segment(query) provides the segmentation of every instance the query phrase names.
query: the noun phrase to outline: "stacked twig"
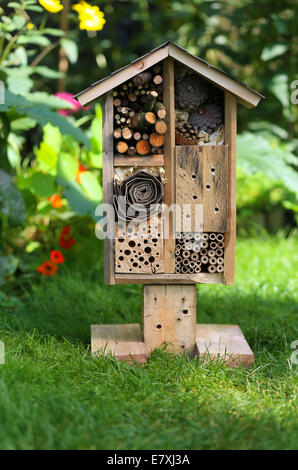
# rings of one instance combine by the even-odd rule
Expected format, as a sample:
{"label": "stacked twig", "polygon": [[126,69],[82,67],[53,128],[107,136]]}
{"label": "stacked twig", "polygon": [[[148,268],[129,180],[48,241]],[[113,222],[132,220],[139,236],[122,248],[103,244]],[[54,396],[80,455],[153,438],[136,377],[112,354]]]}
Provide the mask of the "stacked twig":
{"label": "stacked twig", "polygon": [[176,234],[175,259],[175,273],[179,273],[183,274],[204,272],[215,273],[222,273],[224,270],[224,233],[206,233],[208,232],[201,233],[184,232]]}
{"label": "stacked twig", "polygon": [[164,135],[167,130],[167,125],[165,121],[166,113],[166,109],[162,102],[163,98],[163,85],[162,66],[157,63],[155,66],[135,76],[130,80],[116,88],[113,93],[114,115],[114,143],[116,152],[127,156],[155,154],[163,154]]}

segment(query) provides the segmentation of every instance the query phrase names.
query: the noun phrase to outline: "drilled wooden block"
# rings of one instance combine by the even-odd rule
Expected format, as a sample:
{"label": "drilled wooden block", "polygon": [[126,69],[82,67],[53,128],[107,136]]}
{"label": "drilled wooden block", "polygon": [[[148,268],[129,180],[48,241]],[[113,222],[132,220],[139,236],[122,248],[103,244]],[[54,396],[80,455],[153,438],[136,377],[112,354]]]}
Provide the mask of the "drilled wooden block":
{"label": "drilled wooden block", "polygon": [[162,229],[162,224],[160,218],[156,216],[147,221],[142,222],[137,224],[131,223],[120,222],[116,224],[115,255],[115,273],[147,274],[164,273],[164,255]]}
{"label": "drilled wooden block", "polygon": [[148,354],[155,349],[162,347],[167,343],[167,351],[178,353],[182,353],[186,352],[190,355],[193,355],[195,351],[196,327],[196,286],[188,285],[146,285],[143,289],[143,328],[145,348]]}
{"label": "drilled wooden block", "polygon": [[210,232],[226,232],[227,228],[227,205],[228,183],[227,167],[228,163],[228,146],[224,145],[207,146],[199,145],[197,146],[175,146],[176,160],[176,203],[181,207],[181,213],[188,212],[189,223],[189,227],[183,228],[183,231],[198,231],[197,222],[195,215],[196,205],[203,205],[203,230]]}

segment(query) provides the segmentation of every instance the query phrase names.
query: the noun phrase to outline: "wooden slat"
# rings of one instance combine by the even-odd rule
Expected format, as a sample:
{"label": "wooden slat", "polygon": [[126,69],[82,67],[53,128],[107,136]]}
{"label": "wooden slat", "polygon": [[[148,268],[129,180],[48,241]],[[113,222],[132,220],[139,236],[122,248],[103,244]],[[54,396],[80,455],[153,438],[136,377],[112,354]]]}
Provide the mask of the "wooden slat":
{"label": "wooden slat", "polygon": [[[200,145],[196,146],[175,146],[176,162],[176,202],[179,206],[183,216],[183,211],[188,213],[191,209],[189,229],[182,230],[198,232],[200,229],[197,218],[199,213],[195,214],[195,206],[199,204],[203,206],[203,230],[209,232],[224,232],[227,228],[227,186],[228,177],[227,173],[228,155],[228,150],[226,145],[221,145],[209,146]],[[183,205],[192,205],[192,207],[187,207],[183,208]]]}
{"label": "wooden slat", "polygon": [[135,62],[128,67],[120,70],[109,77],[105,80],[93,86],[80,94],[77,98],[82,105],[84,105],[92,101],[116,87],[125,81],[129,80],[134,76],[142,72],[151,67],[151,66],[164,59],[168,56],[168,47],[167,45],[163,48],[157,50]]}
{"label": "wooden slat", "polygon": [[[165,135],[164,150],[164,162],[165,176],[167,181],[165,185],[164,194],[164,203],[169,207],[175,203],[175,164],[174,160],[175,142],[175,101],[174,78],[174,66],[173,59],[168,58],[163,61],[163,102],[166,108],[167,112],[166,120],[168,129]],[[169,217],[165,218],[165,224],[169,223],[164,228],[164,232],[166,236],[164,243],[165,249],[165,273],[174,273],[175,269],[175,243],[173,225],[173,213],[169,212]]]}
{"label": "wooden slat", "polygon": [[241,366],[248,367],[254,362],[254,355],[238,325],[212,324],[197,324],[196,331],[196,350],[201,360],[206,360],[219,359],[227,363],[231,367]]}
{"label": "wooden slat", "polygon": [[[113,205],[113,179],[114,175],[113,156],[113,96],[111,91],[104,96],[102,101],[103,117],[103,162],[102,175],[103,197],[103,203],[109,204]],[[115,284],[114,277],[114,241],[111,239],[104,239],[104,283],[111,285]]]}
{"label": "wooden slat", "polygon": [[124,156],[120,154],[116,154],[114,157],[114,167],[133,167],[137,168],[138,167],[164,167],[164,155],[161,154],[159,155],[137,156],[131,157]]}
{"label": "wooden slat", "polygon": [[169,56],[189,67],[218,87],[224,90],[224,91],[229,90],[230,93],[237,96],[247,107],[255,107],[260,102],[261,96],[237,82],[232,78],[224,74],[220,71],[210,67],[206,64],[200,61],[195,57],[191,55],[172,44],[169,44]]}
{"label": "wooden slat", "polygon": [[197,274],[154,274],[148,275],[142,274],[133,276],[130,274],[115,274],[115,283],[118,284],[181,284],[224,284],[224,279],[223,274],[219,273],[199,273]]}
{"label": "wooden slat", "polygon": [[144,341],[147,353],[148,354],[155,349],[162,347],[167,343],[167,351],[171,352],[180,353],[186,352],[192,356],[195,351],[196,327],[196,286],[186,285],[149,285],[143,287],[143,323]]}
{"label": "wooden slat", "polygon": [[91,354],[104,354],[102,355],[112,354],[118,361],[126,361],[129,363],[136,361],[142,364],[142,363],[146,362],[146,353],[145,346],[143,341],[141,328],[139,324],[123,324],[119,325],[91,325]]}
{"label": "wooden slat", "polygon": [[225,93],[225,143],[228,144],[228,210],[227,231],[225,235],[224,274],[226,284],[231,285],[234,283],[235,273],[235,255],[236,233],[236,146],[237,124],[237,101],[235,97],[229,93]]}
{"label": "wooden slat", "polygon": [[228,175],[227,171],[228,163],[228,150],[226,145],[217,145],[215,146],[202,146],[203,172],[203,203],[204,231],[211,232],[225,232],[227,229],[227,210],[228,200],[227,196],[228,182]]}

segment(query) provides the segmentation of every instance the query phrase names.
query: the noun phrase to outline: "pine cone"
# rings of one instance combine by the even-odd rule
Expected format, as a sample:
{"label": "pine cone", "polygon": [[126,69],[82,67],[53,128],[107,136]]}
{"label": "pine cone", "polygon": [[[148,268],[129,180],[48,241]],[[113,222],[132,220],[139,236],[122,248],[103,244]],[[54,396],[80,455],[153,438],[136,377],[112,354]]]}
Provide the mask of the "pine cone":
{"label": "pine cone", "polygon": [[182,109],[188,112],[192,112],[199,107],[202,103],[206,101],[207,97],[207,88],[204,82],[196,75],[189,75],[180,81],[176,82],[175,96],[176,96],[176,107]]}
{"label": "pine cone", "polygon": [[223,121],[222,116],[222,112],[220,106],[216,104],[206,103],[196,111],[190,115],[189,120],[190,124],[194,127],[200,131],[202,130],[207,132],[208,134],[212,134],[219,126]]}
{"label": "pine cone", "polygon": [[196,130],[187,122],[185,122],[185,123],[177,125],[175,131],[175,144],[178,145],[196,145],[198,142],[199,137],[198,134],[197,130]]}

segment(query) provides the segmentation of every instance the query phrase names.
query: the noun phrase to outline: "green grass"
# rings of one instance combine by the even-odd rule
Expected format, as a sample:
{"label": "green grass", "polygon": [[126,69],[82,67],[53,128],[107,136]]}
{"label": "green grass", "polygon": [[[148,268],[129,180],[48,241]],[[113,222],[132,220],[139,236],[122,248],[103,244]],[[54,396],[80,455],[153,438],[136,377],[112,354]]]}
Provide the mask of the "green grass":
{"label": "green grass", "polygon": [[270,238],[238,241],[237,249],[237,281],[235,286],[200,286],[198,292],[198,321],[204,323],[239,323],[255,355],[255,364],[249,369],[230,369],[217,362],[206,364],[158,351],[153,354],[144,368],[127,366],[107,357],[93,358],[90,354],[90,323],[139,323],[141,316],[141,287],[130,285],[111,287],[103,285],[102,248],[100,242],[83,239],[73,249],[66,264],[54,279],[35,279],[10,286],[6,296],[0,293],[0,337],[6,346],[6,364],[0,366],[0,448],[5,449],[292,449],[297,447],[297,366],[290,364],[291,342],[298,339],[297,322],[297,287],[295,280],[297,268],[294,257],[297,245],[294,239]]}

